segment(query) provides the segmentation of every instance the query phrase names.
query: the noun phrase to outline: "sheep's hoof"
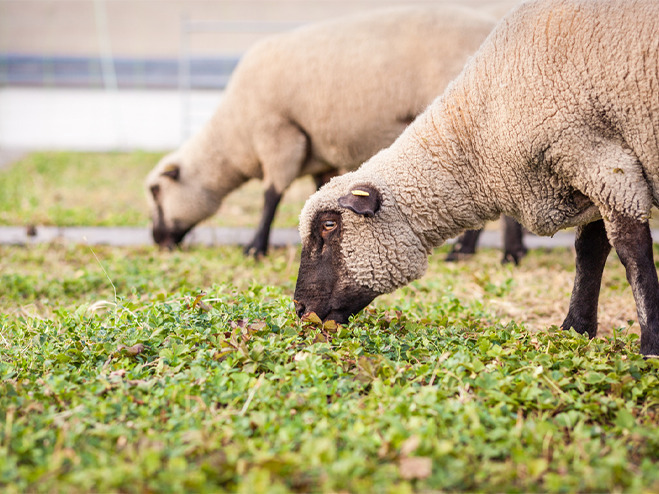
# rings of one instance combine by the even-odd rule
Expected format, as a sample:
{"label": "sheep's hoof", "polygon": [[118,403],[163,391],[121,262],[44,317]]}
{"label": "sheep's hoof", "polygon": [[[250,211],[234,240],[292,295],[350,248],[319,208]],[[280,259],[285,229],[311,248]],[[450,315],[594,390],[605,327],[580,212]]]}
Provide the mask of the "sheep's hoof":
{"label": "sheep's hoof", "polygon": [[568,330],[572,327],[578,333],[586,335],[593,339],[596,335],[598,326],[597,321],[588,321],[580,320],[568,314],[568,315],[560,327],[561,330]]}
{"label": "sheep's hoof", "polygon": [[267,255],[267,248],[257,246],[250,244],[245,247],[243,251],[244,255],[247,256],[252,257],[256,259],[261,259]]}
{"label": "sheep's hoof", "polygon": [[516,267],[519,265],[520,261],[527,253],[527,249],[523,249],[515,251],[505,251],[501,263],[503,264],[514,263]]}
{"label": "sheep's hoof", "polygon": [[445,258],[445,262],[457,262],[465,260],[471,258],[473,255],[473,253],[465,253],[457,251],[450,251]]}

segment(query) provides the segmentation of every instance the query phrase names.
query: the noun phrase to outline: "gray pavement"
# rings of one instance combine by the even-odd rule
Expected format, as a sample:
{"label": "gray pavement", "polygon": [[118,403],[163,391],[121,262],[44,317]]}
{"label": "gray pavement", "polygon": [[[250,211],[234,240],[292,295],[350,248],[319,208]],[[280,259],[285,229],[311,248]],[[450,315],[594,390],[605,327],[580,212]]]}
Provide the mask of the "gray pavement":
{"label": "gray pavement", "polygon": [[[31,228],[16,226],[0,226],[0,244],[9,245],[30,245],[55,242],[94,245],[127,246],[153,245],[150,229],[143,227],[65,227],[39,226]],[[184,241],[185,245],[219,246],[224,245],[246,245],[253,238],[254,230],[250,228],[208,227],[198,227],[190,232]],[[562,231],[549,238],[526,233],[524,241],[529,249],[568,247],[574,246],[574,231]],[[300,244],[300,238],[296,228],[274,228],[271,233],[271,245],[278,247]],[[503,248],[501,231],[497,230],[484,230],[479,239],[478,247]],[[652,238],[659,242],[659,229],[652,229]],[[456,240],[451,238],[447,243],[451,244]]]}
{"label": "gray pavement", "polygon": [[0,147],[0,170],[9,167],[13,163],[18,160],[28,152],[24,149],[14,148],[4,148]]}
{"label": "gray pavement", "polygon": [[[28,245],[57,242],[95,245],[130,246],[149,245],[153,244],[150,229],[143,227],[62,227],[44,226],[30,227],[0,226],[0,244],[17,245]],[[255,230],[248,228],[205,227],[198,227],[188,234],[184,242],[187,245],[203,245],[208,246],[231,245],[246,245],[252,238]],[[273,229],[271,236],[271,245],[276,246],[296,245],[300,241],[297,228]]]}
{"label": "gray pavement", "polygon": [[[59,242],[95,245],[126,246],[153,245],[150,229],[142,227],[49,227],[41,226],[31,229],[24,227],[5,226],[0,228],[0,244],[19,245],[31,245],[41,243]],[[204,227],[199,227],[190,232],[183,243],[187,245],[217,246],[222,245],[246,245],[253,237],[255,230],[248,228]],[[527,246],[532,249],[541,248],[569,247],[574,244],[574,234],[570,232],[560,232],[552,237],[543,237],[527,234],[524,239]],[[276,246],[296,245],[301,242],[296,228],[282,228],[272,230],[271,245]],[[479,246],[485,247],[502,248],[501,232],[497,230],[485,230],[479,240]],[[653,233],[653,238],[659,238],[659,230]]]}

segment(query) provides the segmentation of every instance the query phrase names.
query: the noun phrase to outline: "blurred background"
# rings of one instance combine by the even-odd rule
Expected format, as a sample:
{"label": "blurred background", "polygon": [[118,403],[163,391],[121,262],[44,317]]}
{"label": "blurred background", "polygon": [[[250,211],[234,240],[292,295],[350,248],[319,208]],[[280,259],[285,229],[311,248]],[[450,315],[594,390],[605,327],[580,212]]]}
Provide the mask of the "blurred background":
{"label": "blurred background", "polygon": [[0,155],[6,158],[27,150],[60,149],[94,151],[136,149],[158,151],[174,149],[210,117],[221,97],[222,90],[241,55],[259,38],[311,22],[374,9],[402,5],[430,6],[445,3],[456,3],[480,8],[500,18],[517,2],[513,0],[404,1],[363,0],[0,0]]}

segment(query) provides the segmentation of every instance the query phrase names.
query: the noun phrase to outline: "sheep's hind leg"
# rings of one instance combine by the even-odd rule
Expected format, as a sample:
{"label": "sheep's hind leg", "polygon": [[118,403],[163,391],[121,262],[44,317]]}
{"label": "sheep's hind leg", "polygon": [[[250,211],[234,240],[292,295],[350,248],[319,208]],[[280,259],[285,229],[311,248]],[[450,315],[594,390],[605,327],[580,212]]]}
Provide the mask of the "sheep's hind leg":
{"label": "sheep's hind leg", "polygon": [[474,254],[476,250],[476,246],[481,233],[482,229],[477,230],[467,230],[457,239],[452,249],[446,257],[444,261],[451,262],[458,261]]}
{"label": "sheep's hind leg", "polygon": [[611,246],[608,240],[603,220],[599,220],[577,228],[575,244],[576,254],[576,274],[568,314],[561,326],[562,329],[567,330],[573,327],[578,333],[587,334],[592,338],[597,334],[597,319],[598,301],[603,271]]}
{"label": "sheep's hind leg", "polygon": [[524,244],[523,239],[523,229],[522,225],[512,218],[504,215],[502,218],[504,226],[504,255],[501,262],[505,264],[513,261],[515,265],[519,265],[519,261],[525,256],[528,250]]}
{"label": "sheep's hind leg", "polygon": [[265,197],[263,211],[259,225],[252,241],[245,247],[244,252],[247,255],[252,255],[256,258],[267,254],[269,240],[271,227],[276,211],[278,205],[283,195],[279,193],[275,190],[274,186],[270,186],[265,192]]}
{"label": "sheep's hind leg", "polygon": [[636,220],[614,212],[607,223],[610,240],[626,270],[626,276],[631,286],[636,305],[638,318],[641,329],[640,352],[644,355],[659,355],[659,281],[653,258],[652,241],[649,224],[640,220]]}
{"label": "sheep's hind leg", "polygon": [[338,171],[334,169],[323,173],[318,173],[313,175],[314,182],[317,190],[330,181],[331,179],[339,174]]}

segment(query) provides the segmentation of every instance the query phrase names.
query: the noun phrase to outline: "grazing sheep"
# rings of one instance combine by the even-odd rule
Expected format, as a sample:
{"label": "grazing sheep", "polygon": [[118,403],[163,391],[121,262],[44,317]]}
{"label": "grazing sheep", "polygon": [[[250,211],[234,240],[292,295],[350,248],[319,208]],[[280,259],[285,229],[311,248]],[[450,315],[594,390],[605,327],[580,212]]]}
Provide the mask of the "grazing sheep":
{"label": "grazing sheep", "polygon": [[266,253],[270,228],[278,204],[286,188],[299,176],[310,174],[321,184],[324,175],[354,169],[378,151],[390,145],[414,118],[421,113],[460,71],[467,60],[495,25],[492,19],[476,11],[446,6],[438,9],[398,8],[322,23],[270,37],[256,44],[242,59],[233,74],[218,108],[210,121],[178,150],[162,159],[149,175],[146,182],[152,214],[154,240],[160,245],[174,247],[196,223],[215,213],[226,195],[251,178],[263,179],[265,199],[262,217],[254,239],[245,250],[258,255]]}
{"label": "grazing sheep", "polygon": [[659,288],[648,221],[652,204],[659,205],[659,3],[655,0],[539,0],[520,5],[499,24],[451,85],[390,147],[378,153],[356,171],[331,180],[308,200],[301,214],[302,259],[295,294],[298,315],[314,311],[320,318],[345,322],[378,295],[393,290],[423,275],[431,249],[463,230],[477,228],[503,213],[512,216],[536,234],[551,235],[561,228],[576,226],[576,276],[568,313],[562,325],[593,337],[597,330],[597,306],[604,263],[613,245],[624,266],[636,303],[641,332],[641,354],[659,354]]}

